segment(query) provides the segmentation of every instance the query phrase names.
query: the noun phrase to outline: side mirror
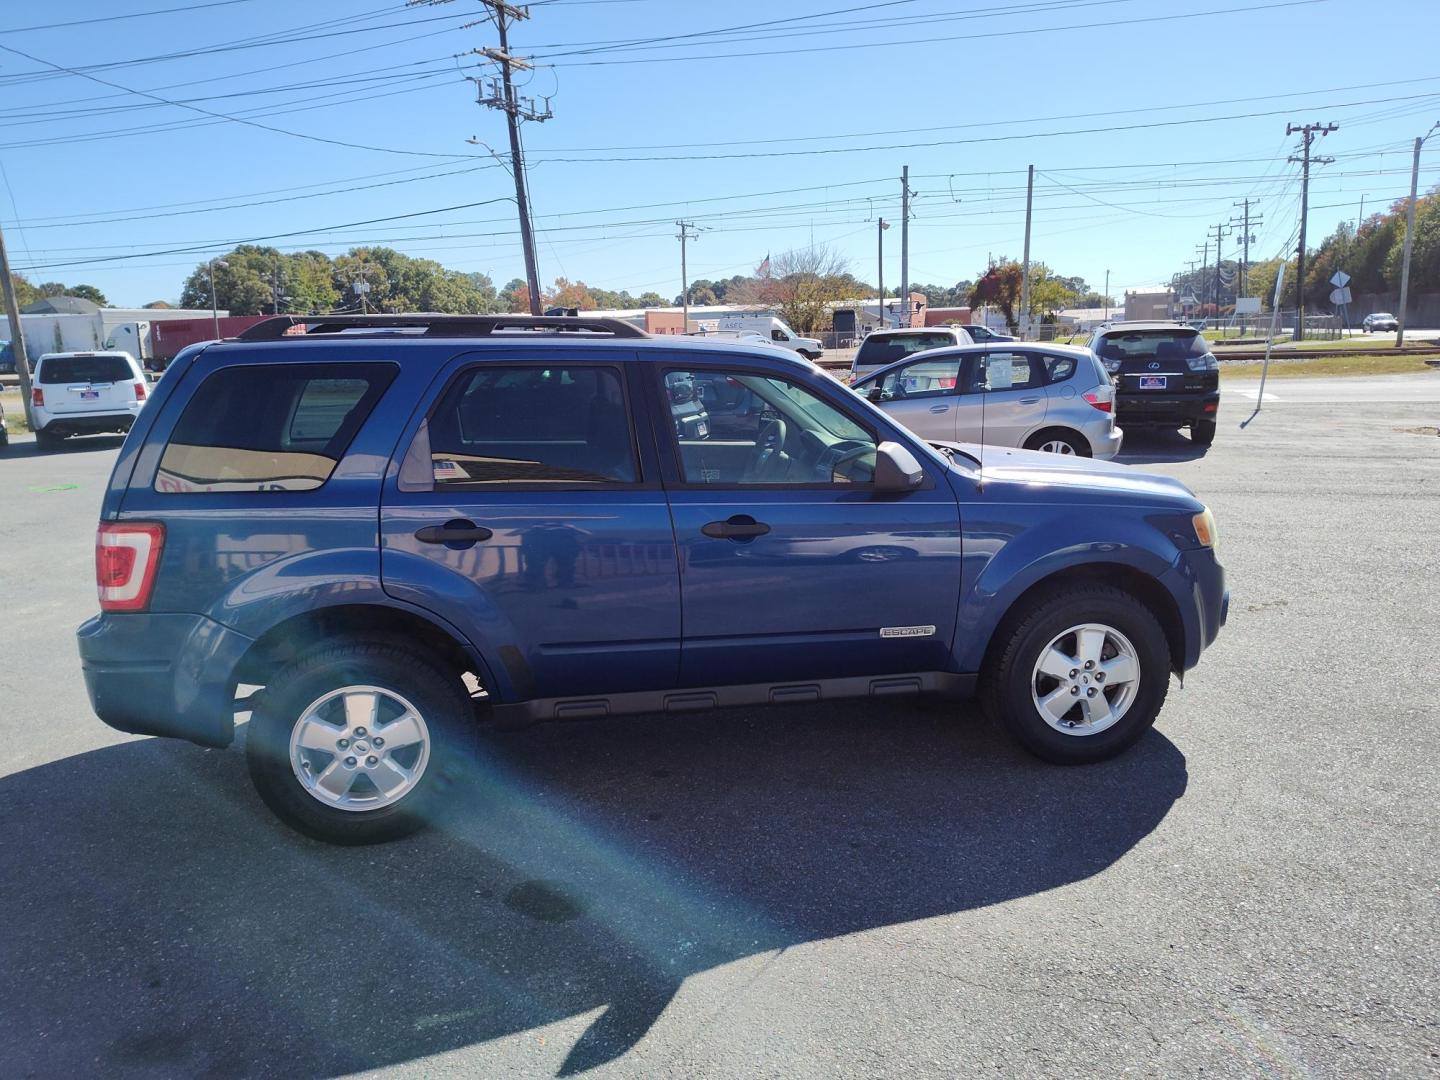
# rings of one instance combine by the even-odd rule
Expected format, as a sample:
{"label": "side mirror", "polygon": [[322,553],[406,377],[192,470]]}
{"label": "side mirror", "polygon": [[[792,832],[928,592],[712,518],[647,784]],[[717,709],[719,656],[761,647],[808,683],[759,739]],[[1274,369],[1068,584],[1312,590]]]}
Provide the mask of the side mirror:
{"label": "side mirror", "polygon": [[867,399],[873,403],[881,403],[884,399],[883,390],[879,383],[870,387],[866,394]]}
{"label": "side mirror", "polygon": [[882,441],[877,448],[874,478],[875,490],[885,492],[905,492],[918,489],[924,481],[923,467],[905,447],[892,441]]}

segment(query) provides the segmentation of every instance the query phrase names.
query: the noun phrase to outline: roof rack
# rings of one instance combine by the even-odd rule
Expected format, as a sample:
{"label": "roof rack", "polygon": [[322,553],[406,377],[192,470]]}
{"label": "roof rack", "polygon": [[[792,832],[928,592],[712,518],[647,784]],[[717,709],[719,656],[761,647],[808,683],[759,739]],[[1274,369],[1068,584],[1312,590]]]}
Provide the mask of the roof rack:
{"label": "roof rack", "polygon": [[618,338],[646,338],[648,334],[631,323],[616,318],[515,315],[450,315],[421,313],[417,314],[324,315],[280,315],[246,328],[235,340],[250,342],[279,340],[288,336],[308,336],[338,334],[348,331],[419,330],[423,336],[450,338],[488,336],[496,331],[519,330],[543,330],[589,334],[603,334]]}

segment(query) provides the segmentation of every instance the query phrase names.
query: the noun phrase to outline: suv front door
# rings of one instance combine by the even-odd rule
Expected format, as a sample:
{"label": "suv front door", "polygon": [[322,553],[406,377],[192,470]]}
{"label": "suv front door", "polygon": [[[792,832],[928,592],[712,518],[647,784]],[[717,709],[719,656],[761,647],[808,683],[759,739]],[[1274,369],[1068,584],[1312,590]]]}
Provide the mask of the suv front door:
{"label": "suv front door", "polygon": [[[699,687],[946,670],[949,660],[962,570],[958,502],[937,466],[927,460],[924,488],[900,495],[876,492],[871,483],[879,434],[869,420],[846,408],[844,388],[823,389],[799,377],[783,378],[761,365],[697,362],[692,354],[655,367],[650,392],[681,568],[682,634],[680,686]],[[746,410],[733,409],[728,429],[702,437],[685,434],[673,418],[671,387],[717,383],[747,391],[755,399]]]}
{"label": "suv front door", "polygon": [[674,538],[654,454],[635,439],[628,367],[633,354],[568,348],[537,361],[534,349],[464,355],[448,365],[433,399],[411,423],[400,468],[386,479],[381,512],[382,579],[390,595],[436,612],[462,630],[500,671],[492,673],[510,700],[662,689],[674,686],[679,656],[679,593]]}

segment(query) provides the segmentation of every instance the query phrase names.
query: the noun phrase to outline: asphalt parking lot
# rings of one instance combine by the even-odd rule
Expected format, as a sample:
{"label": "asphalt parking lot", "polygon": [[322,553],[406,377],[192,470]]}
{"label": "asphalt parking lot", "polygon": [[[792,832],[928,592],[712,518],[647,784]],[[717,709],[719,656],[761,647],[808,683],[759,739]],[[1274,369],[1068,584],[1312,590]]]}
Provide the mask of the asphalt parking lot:
{"label": "asphalt parking lot", "polygon": [[1440,680],[1440,371],[1430,381],[1353,380],[1329,394],[1282,381],[1246,430],[1255,386],[1226,383],[1219,436],[1206,454],[1180,436],[1129,437],[1124,460],[1186,480],[1214,509],[1233,596],[1229,625],[1135,751],[1104,765],[1066,770],[1032,761],[968,711],[947,704],[835,706],[549,726],[495,736],[475,804],[449,828],[374,849],[338,849],[300,839],[275,821],[250,790],[241,752],[121,736],[92,718],[80,678],[72,629],[93,611],[92,540],[96,507],[119,441],[98,439],[43,457],[21,439],[0,460],[0,633],[0,851],[0,1076],[322,1076],[382,1068],[388,1075],[679,1077],[1000,1076],[1410,1077],[1440,1074],[1440,980],[1437,684]]}

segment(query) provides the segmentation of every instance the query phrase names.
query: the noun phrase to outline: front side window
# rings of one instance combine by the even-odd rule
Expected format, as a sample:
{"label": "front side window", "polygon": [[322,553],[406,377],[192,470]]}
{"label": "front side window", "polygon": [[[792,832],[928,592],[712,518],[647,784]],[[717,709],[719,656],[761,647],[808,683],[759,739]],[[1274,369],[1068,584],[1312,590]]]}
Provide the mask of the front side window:
{"label": "front side window", "polygon": [[247,365],[220,369],[206,378],[186,406],[168,442],[153,484],[156,491],[164,493],[313,490],[324,484],[397,371],[392,363]]}
{"label": "front side window", "polygon": [[808,388],[782,378],[740,372],[673,370],[663,374],[671,430],[686,483],[724,486],[857,484],[873,481],[877,441],[873,432]]}
{"label": "front side window", "polygon": [[958,355],[918,361],[891,372],[870,386],[878,385],[880,389],[879,400],[888,401],[931,398],[949,395],[955,393],[961,360]]}
{"label": "front side window", "polygon": [[435,487],[476,487],[508,484],[577,486],[637,482],[638,470],[620,373],[617,368],[581,365],[496,366],[488,364],[463,373],[446,392],[427,424]]}
{"label": "front side window", "polygon": [[1032,366],[1030,355],[1024,353],[992,352],[980,357],[973,370],[967,392],[1002,392],[1012,390],[1030,389],[1043,384],[1046,380],[1044,374],[1038,374]]}

